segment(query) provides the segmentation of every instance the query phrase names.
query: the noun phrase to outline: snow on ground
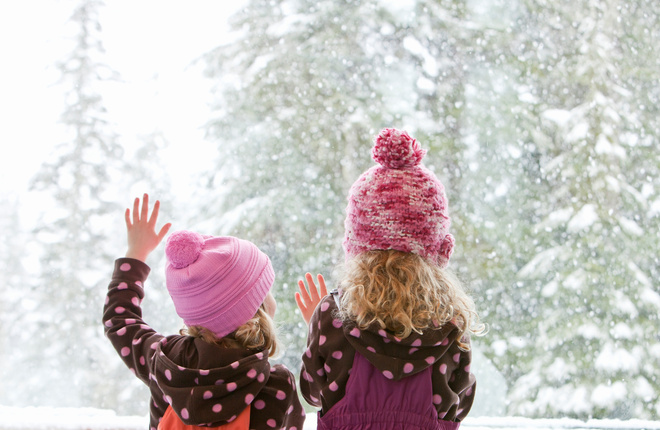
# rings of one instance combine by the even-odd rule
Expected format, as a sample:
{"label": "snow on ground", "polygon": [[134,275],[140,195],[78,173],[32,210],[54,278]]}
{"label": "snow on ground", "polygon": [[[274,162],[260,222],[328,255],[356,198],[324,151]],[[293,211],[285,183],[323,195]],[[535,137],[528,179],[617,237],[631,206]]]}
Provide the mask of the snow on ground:
{"label": "snow on ground", "polygon": [[[148,426],[148,416],[117,416],[114,411],[89,408],[63,408],[31,407],[21,408],[0,406],[0,430],[146,430]],[[467,430],[549,430],[572,429],[605,430],[660,430],[660,421],[650,421],[632,420],[628,421],[610,420],[591,420],[586,422],[569,419],[533,419],[513,417],[482,417],[472,418],[468,417],[461,427]],[[316,428],[316,418],[315,414],[309,414],[305,425],[304,430],[312,430]]]}

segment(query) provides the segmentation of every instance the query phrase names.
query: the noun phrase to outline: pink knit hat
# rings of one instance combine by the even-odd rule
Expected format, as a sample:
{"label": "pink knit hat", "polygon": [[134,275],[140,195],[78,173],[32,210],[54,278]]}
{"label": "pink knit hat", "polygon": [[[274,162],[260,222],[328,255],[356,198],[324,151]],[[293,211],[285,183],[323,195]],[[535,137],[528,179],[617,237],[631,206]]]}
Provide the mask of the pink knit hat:
{"label": "pink knit hat", "polygon": [[233,237],[214,237],[183,230],[172,233],[168,239],[165,251],[167,259],[166,276],[166,285],[175,306],[176,311],[187,326],[198,325],[210,330],[219,337],[223,337],[232,332],[253,317],[273,285],[274,272],[269,258],[251,242]]}
{"label": "pink knit hat", "polygon": [[376,138],[371,157],[379,164],[364,172],[352,186],[349,192],[345,223],[345,238],[343,244],[347,258],[372,250],[396,250],[416,253],[445,267],[453,251],[454,239],[449,232],[450,221],[444,187],[432,172],[420,164],[426,153],[406,132],[393,129],[384,129]]}

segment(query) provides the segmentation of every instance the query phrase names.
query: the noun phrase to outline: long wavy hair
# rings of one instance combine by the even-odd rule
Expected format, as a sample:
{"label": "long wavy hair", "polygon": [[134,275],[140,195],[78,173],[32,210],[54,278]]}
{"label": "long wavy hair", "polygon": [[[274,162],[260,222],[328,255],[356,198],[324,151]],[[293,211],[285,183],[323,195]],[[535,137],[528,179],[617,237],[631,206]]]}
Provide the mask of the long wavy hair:
{"label": "long wavy hair", "polygon": [[213,332],[201,326],[190,326],[181,330],[180,334],[200,338],[206,342],[229,348],[245,348],[255,350],[267,350],[269,358],[276,356],[280,348],[274,322],[262,304],[253,317],[245,323],[237,328],[233,333],[222,338],[218,338]]}
{"label": "long wavy hair", "polygon": [[480,322],[473,300],[468,295],[459,279],[449,270],[432,263],[417,254],[391,250],[376,250],[360,254],[346,262],[341,273],[339,286],[341,291],[339,316],[345,321],[353,322],[361,329],[365,329],[375,324],[402,339],[407,338],[412,332],[421,333],[430,328],[439,328],[448,323],[454,324],[460,330],[455,340],[462,349],[469,349],[469,344],[463,340],[465,335],[473,334],[478,335],[485,334],[486,326]]}

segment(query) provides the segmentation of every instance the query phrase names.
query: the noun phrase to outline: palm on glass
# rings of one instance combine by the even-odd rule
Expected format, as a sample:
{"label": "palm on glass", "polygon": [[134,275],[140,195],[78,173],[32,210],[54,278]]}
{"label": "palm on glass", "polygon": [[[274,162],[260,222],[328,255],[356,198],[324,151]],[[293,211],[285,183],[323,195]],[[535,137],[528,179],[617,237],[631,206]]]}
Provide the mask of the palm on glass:
{"label": "palm on glass", "polygon": [[305,276],[309,289],[306,288],[304,280],[299,280],[298,284],[300,291],[295,293],[296,302],[306,324],[308,325],[316,307],[324,297],[328,294],[324,279],[322,275],[317,275],[317,280],[320,288],[320,292],[319,289],[314,282],[313,276],[308,272]]}
{"label": "palm on glass", "polygon": [[127,231],[128,248],[126,257],[140,260],[144,262],[148,256],[159,244],[163,239],[171,227],[171,223],[165,223],[157,233],[156,228],[160,205],[159,201],[155,202],[151,216],[149,216],[149,197],[145,193],[142,200],[142,206],[140,210],[140,199],[136,198],[134,202],[132,214],[130,209],[126,209],[125,216]]}

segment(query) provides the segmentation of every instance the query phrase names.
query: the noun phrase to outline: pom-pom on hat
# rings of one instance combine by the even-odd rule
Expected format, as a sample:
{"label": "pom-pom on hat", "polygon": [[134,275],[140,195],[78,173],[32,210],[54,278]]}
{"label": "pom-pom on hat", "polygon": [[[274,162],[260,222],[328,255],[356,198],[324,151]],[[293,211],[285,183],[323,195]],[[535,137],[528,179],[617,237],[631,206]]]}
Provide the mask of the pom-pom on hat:
{"label": "pom-pom on hat", "polygon": [[231,333],[254,316],[272,287],[274,279],[274,272],[269,258],[251,242],[233,237],[215,237],[184,230],[172,233],[168,239],[165,250],[167,260],[166,275],[166,285],[177,312],[187,326],[201,326],[211,331],[219,338]]}
{"label": "pom-pom on hat", "polygon": [[352,186],[349,192],[345,223],[345,236],[343,244],[347,258],[372,250],[396,250],[415,253],[434,261],[442,267],[446,266],[453,252],[454,238],[449,232],[450,223],[444,186],[433,173],[420,163],[427,152],[421,148],[418,142],[405,132],[394,129],[383,129],[375,139],[371,157],[379,164],[365,171]]}

